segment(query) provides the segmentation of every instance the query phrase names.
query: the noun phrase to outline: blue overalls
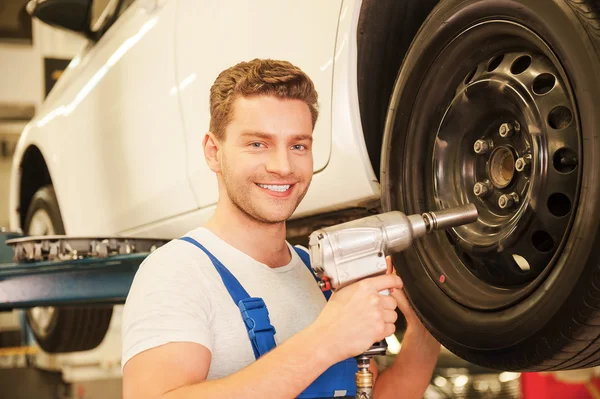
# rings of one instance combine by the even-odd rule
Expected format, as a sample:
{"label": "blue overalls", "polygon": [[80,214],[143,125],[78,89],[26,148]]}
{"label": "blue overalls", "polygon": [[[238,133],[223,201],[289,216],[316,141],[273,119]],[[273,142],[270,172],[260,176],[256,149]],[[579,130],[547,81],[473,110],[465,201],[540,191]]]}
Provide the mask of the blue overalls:
{"label": "blue overalls", "polygon": [[[187,236],[179,238],[196,246],[206,253],[215,267],[234,302],[239,308],[251,342],[254,353],[256,359],[276,347],[274,336],[276,332],[275,328],[271,325],[268,310],[262,298],[251,297],[227,268],[202,245],[192,238]],[[349,358],[332,366],[320,376],[297,397],[303,399],[318,399],[352,397],[356,396],[355,374],[358,370],[357,364],[354,358]],[[317,282],[317,277],[311,269],[309,254],[295,247],[294,248]],[[328,301],[331,292],[323,292]]]}

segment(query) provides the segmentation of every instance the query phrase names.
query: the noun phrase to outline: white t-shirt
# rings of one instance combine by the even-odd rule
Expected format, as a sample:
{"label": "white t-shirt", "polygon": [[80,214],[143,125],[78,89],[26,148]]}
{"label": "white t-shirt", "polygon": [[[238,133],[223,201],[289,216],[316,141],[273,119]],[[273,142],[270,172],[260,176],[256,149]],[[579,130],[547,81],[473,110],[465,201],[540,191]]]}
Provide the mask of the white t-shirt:
{"label": "white t-shirt", "polygon": [[[180,240],[173,240],[156,250],[144,260],[135,276],[124,307],[122,326],[122,368],[127,361],[140,352],[171,342],[194,342],[204,346],[211,351],[212,357],[208,379],[222,378],[239,370],[255,361],[251,344],[238,307],[233,301],[211,261],[201,249],[190,243]],[[322,311],[326,301],[312,274],[304,264],[292,246],[288,243],[292,258],[289,264],[278,268],[271,268],[229,245],[206,228],[200,227],[185,235],[195,239],[206,248],[234,275],[250,296],[263,298],[269,312],[271,323],[276,329],[275,340],[278,345],[311,324]]]}

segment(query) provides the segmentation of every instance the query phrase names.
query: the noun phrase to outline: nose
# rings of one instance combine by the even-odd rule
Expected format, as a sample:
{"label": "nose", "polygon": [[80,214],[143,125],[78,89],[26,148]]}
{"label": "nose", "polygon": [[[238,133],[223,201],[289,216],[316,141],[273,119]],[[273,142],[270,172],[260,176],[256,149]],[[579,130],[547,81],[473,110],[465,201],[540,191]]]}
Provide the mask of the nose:
{"label": "nose", "polygon": [[282,148],[276,150],[271,153],[268,160],[266,164],[266,170],[271,173],[277,174],[281,176],[286,176],[292,173],[293,169],[293,165],[290,161],[288,150],[286,148]]}

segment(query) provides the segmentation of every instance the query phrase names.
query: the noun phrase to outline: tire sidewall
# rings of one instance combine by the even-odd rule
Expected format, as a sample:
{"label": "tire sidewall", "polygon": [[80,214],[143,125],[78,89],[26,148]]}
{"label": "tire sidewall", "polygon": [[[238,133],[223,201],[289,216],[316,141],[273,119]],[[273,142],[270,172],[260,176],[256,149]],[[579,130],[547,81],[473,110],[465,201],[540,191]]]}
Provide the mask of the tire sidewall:
{"label": "tire sidewall", "polygon": [[574,222],[562,255],[545,281],[532,295],[520,303],[503,311],[484,313],[465,308],[448,298],[421,264],[420,256],[413,248],[393,257],[404,280],[408,295],[426,324],[438,338],[455,347],[465,349],[482,346],[492,348],[502,341],[517,352],[531,343],[526,338],[559,328],[575,298],[571,294],[587,287],[597,266],[598,252],[594,248],[598,240],[599,191],[598,174],[600,102],[594,101],[593,88],[600,88],[600,69],[597,50],[594,43],[586,33],[578,16],[565,1],[531,0],[524,2],[508,0],[447,0],[434,10],[419,32],[404,62],[396,83],[388,115],[383,146],[382,173],[383,196],[382,200],[384,211],[399,209],[406,212],[417,213],[425,209],[411,209],[406,201],[406,188],[402,183],[402,175],[407,166],[404,162],[394,165],[394,159],[405,159],[406,132],[410,132],[411,115],[420,86],[434,57],[450,40],[467,27],[494,16],[519,22],[528,27],[549,43],[569,77],[579,110],[579,121],[583,135],[583,160],[582,185]]}

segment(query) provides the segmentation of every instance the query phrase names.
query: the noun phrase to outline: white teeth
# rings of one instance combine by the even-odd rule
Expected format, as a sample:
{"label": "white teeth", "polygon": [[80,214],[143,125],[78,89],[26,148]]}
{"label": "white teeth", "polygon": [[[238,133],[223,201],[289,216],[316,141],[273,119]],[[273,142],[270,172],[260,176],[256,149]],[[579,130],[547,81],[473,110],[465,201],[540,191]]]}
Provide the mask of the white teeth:
{"label": "white teeth", "polygon": [[284,192],[289,189],[290,185],[272,185],[256,184],[260,187],[268,189],[273,191],[280,192]]}

